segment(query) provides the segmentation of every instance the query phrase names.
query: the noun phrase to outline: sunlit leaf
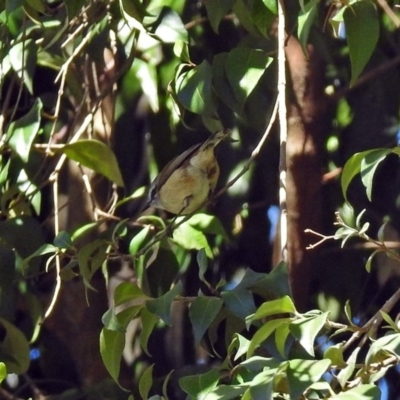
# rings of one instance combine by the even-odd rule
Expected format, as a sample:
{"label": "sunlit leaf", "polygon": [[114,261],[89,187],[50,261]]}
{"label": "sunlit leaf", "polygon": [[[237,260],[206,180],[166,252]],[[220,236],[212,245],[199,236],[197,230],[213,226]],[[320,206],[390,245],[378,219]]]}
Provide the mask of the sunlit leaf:
{"label": "sunlit leaf", "polygon": [[246,100],[255,88],[265,71],[272,61],[272,59],[262,50],[254,49],[246,47],[237,47],[231,51],[228,55],[225,66],[226,70],[226,75],[233,91],[235,97],[239,104],[243,107]]}
{"label": "sunlit leaf", "polygon": [[26,87],[31,94],[33,93],[33,78],[36,67],[36,55],[38,50],[35,42],[31,39],[27,39],[20,41],[16,42],[9,50],[9,59],[11,66],[21,81]]}
{"label": "sunlit leaf", "polygon": [[277,318],[279,319],[274,319],[267,322],[259,329],[256,332],[251,339],[249,347],[247,353],[247,357],[251,357],[257,347],[261,345],[269,336],[275,332],[278,327],[289,322],[291,320],[288,318]]}
{"label": "sunlit leaf", "polygon": [[350,379],[354,372],[358,354],[360,349],[359,347],[358,347],[354,349],[349,357],[346,361],[347,366],[341,370],[337,376],[337,378],[342,388],[345,388],[347,384],[347,381]]}
{"label": "sunlit leaf", "polygon": [[361,161],[360,173],[362,182],[366,190],[367,198],[372,202],[372,193],[373,179],[377,168],[382,161],[385,160],[386,156],[390,153],[391,149],[378,149],[369,152]]}
{"label": "sunlit leaf", "polygon": [[124,186],[122,177],[115,154],[112,151],[109,146],[95,139],[85,139],[67,144],[60,150],[69,158],[89,168],[98,173],[103,175],[111,181],[115,183],[119,186]]}
{"label": "sunlit leaf", "polygon": [[295,359],[289,361],[289,365],[287,369],[287,375],[290,397],[292,399],[299,399],[305,390],[312,384],[318,381],[331,365],[331,360],[315,360]]}
{"label": "sunlit leaf", "polygon": [[290,330],[293,335],[310,355],[314,356],[314,346],[315,340],[318,335],[328,319],[329,311],[311,318],[306,318],[302,320],[294,321],[290,326]]}
{"label": "sunlit leaf", "polygon": [[202,115],[213,116],[216,111],[216,99],[211,85],[212,79],[212,69],[209,63],[205,59],[201,64],[186,72],[184,72],[176,78],[175,90],[177,98],[182,105],[191,112]]}
{"label": "sunlit leaf", "polygon": [[362,384],[362,385],[349,389],[345,391],[329,397],[329,399],[334,400],[380,400],[382,399],[382,393],[380,389],[376,386],[372,384]]}
{"label": "sunlit leaf", "polygon": [[297,32],[299,40],[304,52],[307,53],[307,45],[308,39],[312,25],[316,19],[318,10],[319,0],[311,0],[302,8],[302,12],[299,14],[298,21],[298,25]]}
{"label": "sunlit leaf", "polygon": [[294,304],[292,300],[289,296],[284,296],[282,298],[265,302],[258,308],[255,314],[247,319],[248,323],[252,321],[264,318],[270,316],[278,314],[289,313],[295,313],[296,311]]}
{"label": "sunlit leaf", "polygon": [[6,366],[3,362],[0,362],[0,385],[4,379],[5,379],[7,375],[7,371]]}
{"label": "sunlit leaf", "polygon": [[163,42],[168,43],[174,43],[179,40],[186,41],[188,40],[188,33],[178,13],[166,6],[159,9],[153,9],[143,20],[143,24],[147,30],[147,32]]}
{"label": "sunlit leaf", "polygon": [[33,142],[39,131],[40,126],[42,105],[41,101],[37,99],[27,114],[10,124],[7,134],[9,145],[13,150],[21,159],[25,163],[27,163]]}
{"label": "sunlit leaf", "polygon": [[207,372],[202,374],[198,374],[184,377],[179,380],[179,384],[183,391],[189,395],[196,399],[205,399],[208,392],[217,386],[219,378],[219,373],[216,369],[212,369]]}

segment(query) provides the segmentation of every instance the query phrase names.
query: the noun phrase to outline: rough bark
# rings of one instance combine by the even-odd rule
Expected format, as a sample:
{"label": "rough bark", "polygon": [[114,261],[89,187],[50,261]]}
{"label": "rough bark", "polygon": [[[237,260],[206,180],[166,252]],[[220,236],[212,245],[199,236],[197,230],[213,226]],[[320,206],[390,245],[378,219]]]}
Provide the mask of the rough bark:
{"label": "rough bark", "polygon": [[288,104],[287,177],[288,242],[288,258],[290,285],[297,306],[302,310],[306,305],[308,297],[313,263],[316,257],[316,252],[305,250],[310,240],[304,232],[306,228],[318,230],[321,225],[321,185],[324,137],[326,136],[326,99],[324,95],[324,69],[322,60],[314,49],[309,45],[307,58],[296,38],[292,37],[288,41],[286,52],[292,92]]}

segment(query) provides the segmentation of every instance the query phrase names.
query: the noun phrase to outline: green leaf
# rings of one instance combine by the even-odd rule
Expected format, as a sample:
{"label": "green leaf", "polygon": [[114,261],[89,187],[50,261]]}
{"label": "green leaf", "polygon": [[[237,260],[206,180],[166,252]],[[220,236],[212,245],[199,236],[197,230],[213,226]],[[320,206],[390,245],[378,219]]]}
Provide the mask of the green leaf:
{"label": "green leaf", "polygon": [[104,143],[94,139],[86,139],[64,145],[61,150],[68,158],[80,163],[81,164],[104,176],[119,186],[124,186],[123,180],[119,168],[116,157],[110,147],[105,144]]}
{"label": "green leaf", "polygon": [[190,64],[191,62],[190,58],[189,51],[188,43],[184,41],[180,40],[179,40],[175,42],[173,50],[175,55],[179,58],[182,62]]}
{"label": "green leaf", "polygon": [[252,321],[265,318],[273,315],[285,313],[292,313],[290,314],[296,313],[296,309],[292,300],[289,296],[282,297],[282,298],[265,302],[258,308],[255,314],[246,319],[247,323],[251,323]]}
{"label": "green leaf", "polygon": [[76,17],[83,6],[85,1],[86,0],[64,0],[64,3],[66,7],[69,20],[71,21],[74,17]]}
{"label": "green leaf", "polygon": [[226,66],[228,58],[228,53],[220,53],[214,56],[212,67],[213,74],[212,81],[213,87],[219,99],[221,99],[226,105],[237,113],[241,113],[242,107],[236,99],[232,88],[230,84],[226,75]]}
{"label": "green leaf", "polygon": [[289,336],[290,332],[290,325],[289,321],[286,323],[282,324],[278,326],[275,332],[275,342],[277,349],[279,353],[283,358],[287,358],[286,343],[287,337]]}
{"label": "green leaf", "polygon": [[7,373],[23,374],[27,371],[30,363],[29,352],[29,345],[27,340],[23,333],[14,325],[8,321],[0,317],[0,324],[2,327],[2,333],[0,345],[0,362],[5,363],[7,367]]}
{"label": "green leaf", "polygon": [[330,400],[381,400],[382,396],[380,389],[376,386],[372,384],[365,384],[350,389],[335,395],[329,397]]}
{"label": "green leaf", "polygon": [[212,259],[212,252],[207,240],[206,236],[200,231],[189,224],[189,220],[176,228],[173,233],[173,239],[175,243],[188,250],[199,250],[204,249],[208,257]]}
{"label": "green leaf", "polygon": [[147,33],[165,43],[174,43],[179,40],[188,42],[188,33],[178,13],[166,6],[161,8],[151,10],[151,16],[149,13],[143,20],[143,24],[147,30]]}
{"label": "green leaf", "polygon": [[28,40],[19,41],[10,48],[9,53],[9,59],[11,66],[21,81],[26,87],[31,94],[33,93],[33,78],[36,67],[36,55],[38,50],[36,45],[34,41],[30,39],[26,39]]}
{"label": "green leaf", "polygon": [[147,263],[147,268],[145,269],[146,279],[147,277],[146,286],[152,297],[158,297],[168,292],[179,273],[181,268],[176,255],[169,247],[160,246],[157,253],[157,257]]}
{"label": "green leaf", "polygon": [[284,365],[288,363],[285,361],[281,361],[275,358],[269,358],[257,356],[252,356],[238,365],[245,368],[250,371],[257,372],[266,369],[272,371],[273,373],[279,368]]}
{"label": "green leaf", "polygon": [[126,13],[128,16],[139,22],[140,22],[144,19],[143,18],[146,13],[143,5],[141,1],[142,0],[120,0],[119,2],[123,15]]}
{"label": "green leaf", "polygon": [[384,250],[379,250],[376,250],[372,253],[371,254],[368,258],[366,263],[365,266],[366,271],[369,273],[371,272],[372,262],[374,257],[379,253],[383,251]]}
{"label": "green leaf", "polygon": [[350,379],[354,372],[358,354],[360,349],[361,348],[357,347],[353,351],[346,362],[347,366],[341,370],[337,376],[337,378],[342,388],[346,388],[348,380]]}
{"label": "green leaf", "polygon": [[25,258],[21,264],[21,268],[24,272],[27,268],[27,267],[33,258],[42,256],[51,253],[56,254],[58,250],[58,248],[50,244],[44,244],[32,254],[26,258]]}
{"label": "green leaf", "polygon": [[184,377],[179,380],[179,384],[183,391],[189,395],[190,395],[192,399],[206,399],[206,396],[210,391],[216,387],[219,379],[219,373],[217,369],[213,369],[203,374],[198,374]]}
{"label": "green leaf", "polygon": [[250,343],[247,353],[247,358],[251,357],[257,347],[261,344],[274,332],[275,332],[278,327],[291,321],[289,318],[277,318],[279,319],[274,319],[267,322],[259,329],[257,331],[253,336]]}
{"label": "green leaf", "polygon": [[216,33],[218,33],[218,28],[220,23],[222,19],[232,8],[236,1],[237,0],[205,0],[205,5],[207,13],[211,26]]}
{"label": "green leaf", "polygon": [[143,94],[147,97],[151,109],[154,113],[158,112],[159,108],[159,103],[157,81],[157,74],[156,67],[152,63],[143,61],[138,58],[137,57],[132,65],[130,73],[134,75],[136,79],[140,82]]}
{"label": "green leaf", "polygon": [[134,255],[151,240],[152,235],[150,234],[152,229],[150,225],[147,225],[137,234],[133,237],[129,245],[129,254]]}
{"label": "green leaf", "polygon": [[25,163],[27,164],[32,145],[39,131],[41,118],[42,102],[37,98],[29,112],[19,119],[11,123],[7,133],[8,142],[11,148],[21,159]]}
{"label": "green leaf", "polygon": [[356,153],[350,157],[345,164],[342,171],[341,178],[341,182],[342,192],[344,199],[348,202],[347,194],[347,190],[350,184],[354,177],[360,173],[362,160],[364,159],[367,154],[375,150],[368,150],[358,153]]}
{"label": "green leaf", "polygon": [[194,334],[195,340],[195,344],[198,345],[204,334],[209,327],[212,322],[219,312],[222,306],[223,302],[221,299],[213,297],[208,297],[200,296],[195,299],[192,303],[189,310],[189,317],[193,327]]}
{"label": "green leaf", "polygon": [[177,98],[183,107],[194,113],[211,117],[216,113],[216,100],[214,92],[212,88],[212,69],[209,63],[205,59],[201,64],[188,71],[181,74],[176,78],[175,86],[175,90]]}
{"label": "green leaf", "polygon": [[143,373],[139,381],[139,392],[143,400],[147,400],[148,398],[149,393],[153,383],[153,379],[152,376],[154,364],[151,364]]}
{"label": "green leaf", "polygon": [[197,262],[199,266],[199,279],[203,282],[205,282],[208,286],[208,283],[205,278],[204,275],[206,272],[208,267],[208,263],[206,253],[204,249],[200,249],[197,253]]}
{"label": "green leaf", "polygon": [[96,271],[100,268],[105,260],[106,260],[108,245],[104,240],[100,239],[96,239],[81,248],[78,255],[78,261],[79,267],[85,286],[95,290],[90,284],[91,279]]}
{"label": "green leaf", "polygon": [[7,377],[7,372],[6,365],[2,362],[0,362],[0,384],[1,384],[3,380]]}
{"label": "green leaf", "polygon": [[230,311],[240,319],[245,320],[249,315],[253,314],[256,310],[253,295],[246,289],[242,289],[234,289],[230,291],[222,291],[221,296],[225,305]]}
{"label": "green leaf", "polygon": [[114,293],[114,305],[115,307],[124,303],[128,301],[131,301],[139,299],[144,299],[148,298],[144,294],[142,290],[140,289],[136,283],[122,282],[115,288]]}
{"label": "green leaf", "polygon": [[148,341],[150,336],[159,320],[158,316],[157,316],[149,311],[145,308],[143,308],[141,312],[141,319],[142,327],[139,338],[140,344],[145,353],[150,356],[150,354],[148,350]]}
{"label": "green leaf", "polygon": [[[253,378],[251,382],[251,386],[247,390],[244,396],[248,395],[248,400],[273,400],[274,384],[274,375],[272,371],[268,370],[264,370]],[[244,399],[245,397],[241,398]]]}
{"label": "green leaf", "polygon": [[329,314],[329,311],[322,314],[311,318],[307,318],[292,322],[290,326],[290,330],[292,334],[300,343],[308,353],[312,356],[314,356],[314,343],[317,336],[325,324]]}
{"label": "green leaf", "polygon": [[369,60],[376,46],[379,36],[379,20],[375,4],[371,1],[358,1],[346,7],[343,15],[346,31],[346,35],[349,47],[352,73],[350,85],[353,85]]}
{"label": "green leaf", "polygon": [[123,332],[113,331],[103,328],[100,335],[100,351],[103,362],[107,370],[116,383],[118,380],[120,369],[122,354],[125,344],[125,333]]}
{"label": "green leaf", "polygon": [[372,202],[372,192],[373,178],[376,170],[379,165],[386,157],[391,151],[390,149],[375,149],[377,150],[370,151],[361,161],[360,171],[362,183],[366,189],[367,198]]}
{"label": "green leaf", "polygon": [[72,241],[71,237],[69,233],[65,231],[60,231],[53,241],[54,246],[61,249],[69,249],[73,247]]}
{"label": "green leaf", "polygon": [[298,20],[298,25],[297,32],[300,43],[302,46],[303,50],[307,55],[307,45],[308,39],[312,25],[316,19],[318,10],[319,0],[310,0],[303,8],[299,15]]}
{"label": "green leaf", "polygon": [[147,309],[154,314],[158,315],[167,325],[171,326],[172,324],[171,315],[170,315],[172,303],[175,299],[177,295],[179,295],[182,291],[182,284],[180,280],[171,290],[162,296],[156,299],[152,300],[148,300],[146,304]]}
{"label": "green leaf", "polygon": [[295,359],[290,361],[287,370],[287,376],[289,387],[290,399],[299,399],[305,390],[315,382],[317,382],[328,369],[331,364],[331,360],[313,360]]}
{"label": "green leaf", "polygon": [[231,51],[228,55],[225,66],[226,70],[226,75],[235,97],[239,104],[241,109],[244,107],[245,102],[254,89],[264,73],[267,67],[271,64],[272,60],[263,50],[248,48],[250,47],[237,47]]}
{"label": "green leaf", "polygon": [[324,359],[329,359],[333,365],[337,366],[337,367],[341,368],[346,366],[343,355],[343,343],[338,343],[327,348],[324,353]]}
{"label": "green leaf", "polygon": [[[245,384],[241,385],[220,385],[214,389],[209,392],[205,397],[199,399],[203,400],[226,400],[241,399],[244,394],[249,386],[249,384]],[[196,400],[199,398],[193,398],[190,400]]]}
{"label": "green leaf", "polygon": [[220,220],[215,216],[202,213],[196,213],[186,222],[191,226],[204,233],[208,234],[221,235],[224,239],[228,240],[228,236]]}
{"label": "green leaf", "polygon": [[234,337],[234,338],[228,348],[228,355],[230,356],[235,348],[237,348],[236,353],[234,358],[235,362],[237,360],[242,356],[247,353],[249,345],[250,345],[250,340],[235,332]]}
{"label": "green leaf", "polygon": [[381,362],[390,356],[393,355],[400,357],[400,333],[394,333],[382,337],[373,342],[369,349],[366,357],[366,361],[367,365],[377,362]]}
{"label": "green leaf", "polygon": [[385,312],[381,310],[380,309],[380,313],[385,321],[386,322],[389,324],[390,328],[397,332],[398,328],[398,327],[396,323],[390,316],[390,315]]}

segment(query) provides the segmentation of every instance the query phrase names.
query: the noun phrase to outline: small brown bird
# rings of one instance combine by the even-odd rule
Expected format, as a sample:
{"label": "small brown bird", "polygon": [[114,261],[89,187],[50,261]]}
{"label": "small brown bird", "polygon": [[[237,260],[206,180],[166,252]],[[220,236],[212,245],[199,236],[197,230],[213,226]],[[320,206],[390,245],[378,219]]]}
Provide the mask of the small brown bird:
{"label": "small brown bird", "polygon": [[214,134],[203,143],[196,144],[178,156],[167,164],[151,185],[149,195],[149,201],[148,205],[179,215],[190,214],[203,204],[209,197],[215,188],[219,177],[219,166],[214,153],[214,148],[223,140],[229,136],[230,131],[221,131]]}

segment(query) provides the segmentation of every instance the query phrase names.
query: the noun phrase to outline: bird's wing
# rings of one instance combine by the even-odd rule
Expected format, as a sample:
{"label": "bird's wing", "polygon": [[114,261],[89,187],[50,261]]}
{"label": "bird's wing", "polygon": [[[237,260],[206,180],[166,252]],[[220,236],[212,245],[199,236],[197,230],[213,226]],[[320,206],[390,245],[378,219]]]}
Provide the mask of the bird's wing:
{"label": "bird's wing", "polygon": [[166,164],[166,165],[153,183],[152,186],[156,185],[160,187],[165,183],[174,171],[182,165],[185,161],[189,159],[192,154],[203,144],[199,143],[194,145]]}

